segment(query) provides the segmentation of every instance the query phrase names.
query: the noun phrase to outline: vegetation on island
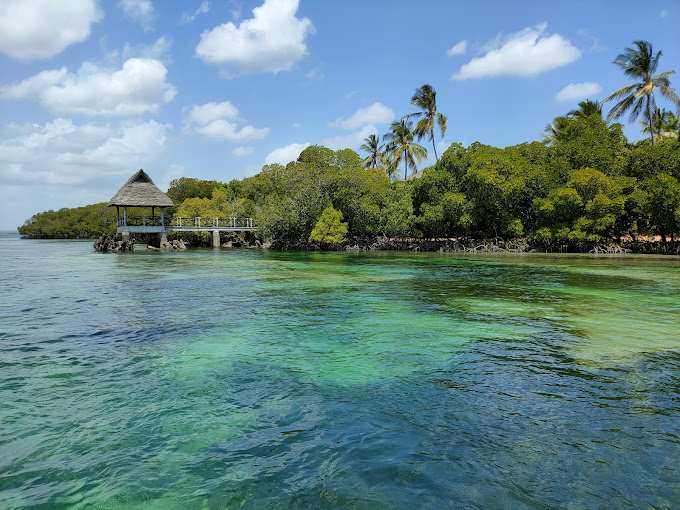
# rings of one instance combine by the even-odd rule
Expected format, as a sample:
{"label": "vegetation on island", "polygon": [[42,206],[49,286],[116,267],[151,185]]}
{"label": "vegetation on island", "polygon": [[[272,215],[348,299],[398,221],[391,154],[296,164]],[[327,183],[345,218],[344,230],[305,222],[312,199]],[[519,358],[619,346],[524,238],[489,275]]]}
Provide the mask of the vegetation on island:
{"label": "vegetation on island", "polygon": [[[447,118],[437,110],[435,90],[427,83],[416,90],[411,102],[421,110],[394,122],[382,139],[377,133],[366,138],[360,149],[368,154],[365,159],[350,149],[335,151],[319,146],[308,147],[292,163],[266,165],[258,175],[225,183],[186,178],[174,179],[167,193],[178,206],[167,214],[194,217],[252,217],[261,229],[259,236],[275,239],[275,246],[300,248],[315,244],[334,246],[352,239],[398,238],[515,239],[547,249],[557,247],[578,250],[593,244],[659,236],[663,243],[674,241],[680,232],[680,126],[678,115],[657,107],[654,94],[657,90],[678,108],[680,101],[670,87],[671,70],[655,75],[662,52],[654,54],[650,43],[637,41],[613,62],[637,82],[610,95],[602,102],[587,100],[579,103],[578,108],[554,119],[546,128],[543,141],[498,148],[474,142],[468,148],[454,142],[440,157],[436,152],[435,133],[445,134]],[[82,208],[37,214],[18,230],[26,236],[73,236],[114,231],[115,213],[101,204]],[[630,144],[623,134],[622,125],[609,122],[627,112],[632,122],[642,116],[643,131],[651,137]],[[423,171],[419,179],[405,179],[427,156],[427,149],[416,142],[425,138],[433,145],[436,163]],[[617,100],[605,119],[602,106]],[[403,166],[405,180],[394,177]]]}

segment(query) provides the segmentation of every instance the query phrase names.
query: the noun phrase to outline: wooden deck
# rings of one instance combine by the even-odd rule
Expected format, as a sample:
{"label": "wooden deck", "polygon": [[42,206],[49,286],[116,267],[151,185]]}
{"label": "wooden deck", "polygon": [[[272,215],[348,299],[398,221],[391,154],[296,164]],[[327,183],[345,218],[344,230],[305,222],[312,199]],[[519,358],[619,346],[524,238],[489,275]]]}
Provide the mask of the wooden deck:
{"label": "wooden deck", "polygon": [[261,230],[254,223],[253,218],[240,218],[234,217],[230,218],[174,217],[166,219],[158,216],[151,217],[141,216],[122,216],[118,218],[117,232],[142,233],[154,233],[183,231],[240,232],[242,231],[253,232]]}

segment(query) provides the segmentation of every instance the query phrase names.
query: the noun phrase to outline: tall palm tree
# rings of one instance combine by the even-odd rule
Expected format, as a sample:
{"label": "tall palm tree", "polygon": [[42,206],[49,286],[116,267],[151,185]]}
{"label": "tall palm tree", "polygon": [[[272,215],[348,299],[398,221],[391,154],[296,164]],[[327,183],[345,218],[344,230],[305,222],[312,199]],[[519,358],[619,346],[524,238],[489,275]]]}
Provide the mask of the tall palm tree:
{"label": "tall palm tree", "polygon": [[412,123],[402,119],[401,121],[393,122],[388,133],[383,136],[383,140],[387,141],[385,151],[389,158],[390,166],[393,171],[398,167],[399,163],[403,160],[405,167],[405,172],[404,181],[408,175],[409,164],[415,170],[417,164],[427,157],[427,150],[419,144],[414,142],[414,133],[412,130]]}
{"label": "tall palm tree", "polygon": [[384,148],[384,144],[380,145],[380,136],[372,134],[364,139],[364,143],[360,146],[360,150],[368,152],[369,154],[363,161],[366,168],[386,168],[387,166],[383,150]]}
{"label": "tall palm tree", "polygon": [[643,113],[649,125],[651,141],[653,146],[654,140],[653,112],[656,108],[654,93],[655,89],[677,105],[680,105],[680,100],[671,87],[668,77],[676,72],[672,70],[663,72],[654,76],[657,69],[661,51],[654,54],[651,43],[640,40],[633,43],[638,49],[625,48],[623,53],[619,55],[613,63],[621,68],[626,76],[636,80],[636,83],[627,86],[615,92],[602,101],[606,102],[615,99],[619,99],[608,115],[607,120],[615,119],[623,115],[626,111],[630,110],[629,121],[634,121]]}
{"label": "tall palm tree", "polygon": [[601,118],[602,112],[602,104],[597,102],[587,99],[578,103],[579,108],[571,111],[567,115],[574,118],[586,118],[592,115],[599,115]]}
{"label": "tall palm tree", "polygon": [[425,84],[415,91],[411,99],[411,104],[419,107],[421,111],[406,115],[403,119],[408,119],[415,116],[421,116],[415,127],[414,133],[419,141],[427,135],[432,143],[436,160],[438,160],[434,138],[435,124],[438,124],[442,138],[446,131],[446,127],[447,118],[442,114],[437,112],[436,97],[436,93],[431,85]]}

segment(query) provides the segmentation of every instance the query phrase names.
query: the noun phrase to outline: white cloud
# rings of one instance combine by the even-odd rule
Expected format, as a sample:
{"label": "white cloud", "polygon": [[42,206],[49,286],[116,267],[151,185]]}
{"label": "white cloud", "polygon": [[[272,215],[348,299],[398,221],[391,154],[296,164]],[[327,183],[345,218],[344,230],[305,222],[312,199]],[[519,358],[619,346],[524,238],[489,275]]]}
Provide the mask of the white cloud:
{"label": "white cloud", "polygon": [[176,94],[176,89],[165,81],[167,70],[161,62],[151,59],[130,58],[125,62],[120,70],[104,68],[91,63],[84,63],[77,73],[68,73],[65,69],[42,72],[17,84],[0,87],[0,99],[36,98],[51,112],[58,115],[71,114],[79,114],[91,116],[127,116],[158,111],[161,105],[171,101]]}
{"label": "white cloud", "polygon": [[449,49],[446,53],[449,56],[463,55],[467,50],[468,42],[467,40],[462,40]]}
{"label": "white cloud", "polygon": [[232,157],[236,158],[240,158],[245,157],[254,153],[254,151],[253,147],[247,146],[240,146],[233,149],[232,149],[231,153]]}
{"label": "white cloud", "polygon": [[67,68],[63,67],[58,70],[53,70],[43,71],[34,76],[14,85],[6,85],[0,86],[0,99],[22,99],[38,95],[51,86],[53,86],[63,81],[68,72]]}
{"label": "white cloud", "polygon": [[354,129],[371,124],[388,124],[394,120],[395,114],[393,110],[378,102],[371,105],[357,110],[352,116],[347,119],[341,117],[330,123],[330,127],[341,127],[349,130]]}
{"label": "white cloud", "polygon": [[193,105],[186,119],[186,129],[213,139],[232,141],[245,141],[265,138],[269,133],[269,128],[263,128],[259,129],[249,125],[239,128],[236,121],[240,120],[238,109],[229,100],[221,103],[212,102],[201,105]]}
{"label": "white cloud", "polygon": [[290,70],[295,63],[307,54],[306,36],[314,31],[312,23],[308,18],[298,19],[295,15],[298,8],[298,0],[265,0],[263,4],[253,10],[253,18],[242,21],[237,27],[233,22],[228,22],[212,29],[204,31],[196,48],[196,55],[206,63],[220,65],[225,76],[263,72],[275,73]]}
{"label": "white cloud", "polygon": [[202,124],[204,125],[216,120],[224,118],[234,119],[238,119],[239,115],[238,109],[229,101],[227,101],[220,103],[211,102],[200,106],[195,105],[192,107],[187,120],[191,123]]}
{"label": "white cloud", "polygon": [[127,59],[135,57],[158,60],[166,63],[170,62],[170,51],[172,44],[172,38],[168,36],[162,36],[156,40],[152,45],[140,45],[132,46],[126,42],[122,52],[122,58]]}
{"label": "white cloud", "polygon": [[185,12],[182,16],[182,23],[189,23],[193,22],[195,18],[202,14],[209,12],[210,8],[210,2],[206,1],[202,1],[200,5],[193,14],[190,15]]}
{"label": "white cloud", "polygon": [[48,0],[1,0],[0,5],[0,52],[16,59],[25,60],[50,57],[56,55],[72,44],[84,41],[89,37],[92,24],[101,20],[104,14],[98,7],[96,0],[64,0],[60,1]]}
{"label": "white cloud", "polygon": [[151,30],[153,21],[155,17],[154,14],[154,9],[151,0],[120,0],[117,5],[130,18],[141,25],[145,31]]}
{"label": "white cloud", "polygon": [[666,18],[668,14],[668,10],[666,9],[662,9],[659,15],[661,19],[662,19]]}
{"label": "white cloud", "polygon": [[266,165],[279,163],[277,164],[285,165],[291,161],[295,161],[303,150],[310,146],[309,142],[303,144],[297,143],[293,143],[283,147],[275,149],[266,156],[265,161]]}
{"label": "white cloud", "polygon": [[210,138],[231,141],[245,141],[265,138],[269,133],[269,128],[258,129],[250,125],[244,126],[239,130],[237,124],[223,119],[213,121],[209,124],[195,128],[196,132]]}
{"label": "white cloud", "polygon": [[453,79],[460,80],[508,75],[509,76],[532,77],[544,72],[573,62],[580,57],[581,52],[560,34],[546,35],[547,23],[542,23],[534,27],[529,27],[505,37],[500,36],[486,44],[488,51],[484,56],[475,58],[463,65]]}
{"label": "white cloud", "polygon": [[173,126],[152,121],[116,129],[108,125],[101,126],[93,124],[75,125],[71,119],[58,118],[42,126],[35,124],[16,128],[16,136],[0,140],[0,182],[22,184],[81,185],[93,180],[116,181],[144,165],[158,161],[165,149],[166,136]]}
{"label": "white cloud", "polygon": [[582,99],[591,98],[594,100],[595,96],[602,91],[602,87],[597,82],[585,82],[581,83],[573,83],[566,86],[556,94],[555,99],[560,102],[577,101]]}
{"label": "white cloud", "polygon": [[372,125],[366,125],[361,130],[345,135],[327,138],[323,140],[320,145],[333,150],[339,150],[347,148],[357,150],[365,138],[372,134],[376,134],[378,132],[376,127]]}

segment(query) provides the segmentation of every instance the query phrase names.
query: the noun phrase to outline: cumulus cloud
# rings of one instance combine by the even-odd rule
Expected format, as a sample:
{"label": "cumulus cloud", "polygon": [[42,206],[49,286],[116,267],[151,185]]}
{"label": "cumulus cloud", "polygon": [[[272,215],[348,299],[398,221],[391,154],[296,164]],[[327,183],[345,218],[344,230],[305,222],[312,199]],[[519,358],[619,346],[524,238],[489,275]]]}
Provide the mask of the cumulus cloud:
{"label": "cumulus cloud", "polygon": [[239,129],[238,122],[240,118],[238,110],[230,101],[219,103],[212,102],[201,105],[194,105],[189,112],[186,119],[186,129],[213,139],[244,142],[245,141],[265,138],[269,133],[269,128],[256,128],[250,125],[245,125]]}
{"label": "cumulus cloud", "polygon": [[253,154],[254,150],[253,147],[247,146],[240,146],[233,149],[232,149],[231,153],[232,157],[237,158],[241,158]]}
{"label": "cumulus cloud", "polygon": [[190,123],[202,124],[204,125],[219,119],[225,118],[234,119],[238,119],[239,115],[238,109],[229,101],[227,101],[220,103],[211,102],[200,106],[194,105],[189,112],[187,120]]}
{"label": "cumulus cloud", "polygon": [[144,165],[158,160],[164,151],[167,134],[173,127],[168,124],[162,124],[152,121],[117,129],[109,125],[104,126],[93,124],[76,125],[71,119],[58,118],[43,125],[14,126],[15,135],[0,140],[0,182],[22,184],[82,185],[94,179],[98,180],[117,179]]}
{"label": "cumulus cloud", "polygon": [[306,37],[313,32],[312,22],[308,18],[298,19],[295,15],[298,8],[298,0],[265,0],[263,4],[253,10],[253,18],[242,21],[237,27],[232,21],[201,33],[200,41],[196,48],[196,55],[204,62],[221,66],[225,76],[263,72],[277,73],[290,70],[295,63],[307,54]]}
{"label": "cumulus cloud", "polygon": [[182,23],[189,23],[193,22],[195,18],[202,14],[209,12],[210,8],[210,2],[206,1],[202,1],[200,5],[193,14],[190,15],[185,12],[182,16]]}
{"label": "cumulus cloud", "polygon": [[339,150],[347,148],[356,149],[362,144],[364,139],[370,135],[378,132],[377,128],[373,125],[367,125],[358,131],[345,135],[327,138],[321,141],[321,145],[333,150]]}
{"label": "cumulus cloud", "polygon": [[593,98],[602,91],[602,87],[597,82],[585,82],[581,83],[573,83],[566,86],[556,94],[555,99],[560,102],[573,101],[589,98]]}
{"label": "cumulus cloud", "polygon": [[91,63],[83,64],[77,73],[70,73],[64,68],[58,70],[44,71],[19,83],[0,87],[0,99],[36,98],[51,112],[58,115],[77,114],[92,116],[129,116],[158,111],[162,104],[170,102],[176,94],[176,89],[165,81],[167,70],[161,62],[151,59],[130,58],[125,62],[120,70],[104,68]]}
{"label": "cumulus cloud", "polygon": [[542,23],[534,27],[529,27],[505,37],[500,36],[486,44],[486,54],[481,57],[474,58],[462,66],[457,74],[453,75],[453,79],[460,80],[501,76],[505,75],[509,76],[532,77],[547,71],[573,62],[580,57],[581,51],[570,43],[567,39],[558,34],[549,35],[546,33],[547,23]]}
{"label": "cumulus cloud", "polygon": [[85,40],[89,37],[92,24],[101,20],[104,14],[98,7],[96,0],[62,0],[58,2],[51,0],[3,0],[0,4],[0,51],[10,57],[21,60],[27,60],[39,58],[48,58],[61,52],[68,46]]}
{"label": "cumulus cloud", "polygon": [[303,150],[310,146],[309,142],[303,144],[297,143],[293,143],[283,147],[275,149],[266,156],[265,160],[265,164],[278,164],[285,165],[291,161],[295,161]]}
{"label": "cumulus cloud", "polygon": [[363,108],[359,108],[353,115],[346,119],[341,117],[330,123],[330,127],[339,127],[350,130],[359,128],[368,124],[386,124],[392,122],[395,117],[394,111],[390,108],[378,102]]}
{"label": "cumulus cloud", "polygon": [[467,50],[468,42],[467,40],[462,40],[449,49],[446,53],[449,56],[463,55]]}
{"label": "cumulus cloud", "polygon": [[151,30],[153,21],[155,17],[153,5],[151,0],[120,0],[117,5],[130,18],[142,26],[146,32],[147,31]]}

